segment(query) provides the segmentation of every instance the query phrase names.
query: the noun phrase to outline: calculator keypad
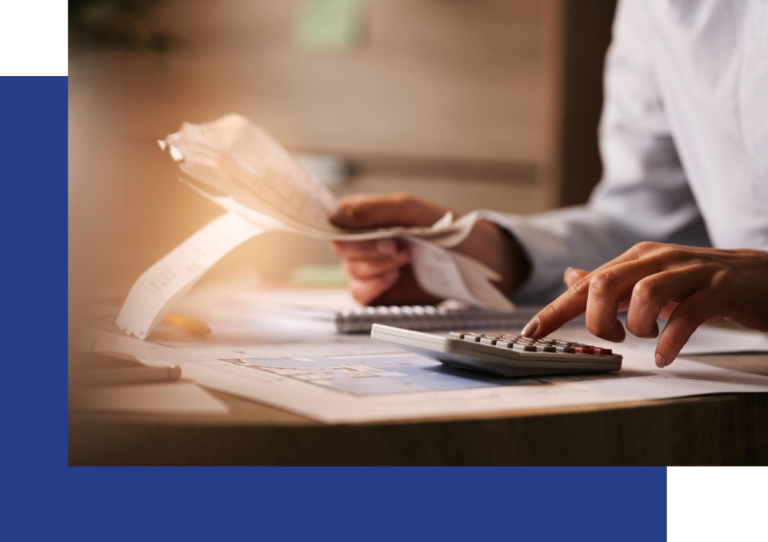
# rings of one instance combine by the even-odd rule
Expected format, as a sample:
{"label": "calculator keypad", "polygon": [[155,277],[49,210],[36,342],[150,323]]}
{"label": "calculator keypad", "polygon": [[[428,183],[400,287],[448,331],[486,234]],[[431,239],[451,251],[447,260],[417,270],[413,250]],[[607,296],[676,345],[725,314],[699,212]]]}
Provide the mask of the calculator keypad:
{"label": "calculator keypad", "polygon": [[534,339],[512,334],[485,334],[477,332],[471,332],[451,331],[448,336],[474,343],[479,343],[505,349],[511,349],[521,352],[528,352],[580,354],[612,356],[614,352],[610,349],[579,343],[570,342],[553,338]]}

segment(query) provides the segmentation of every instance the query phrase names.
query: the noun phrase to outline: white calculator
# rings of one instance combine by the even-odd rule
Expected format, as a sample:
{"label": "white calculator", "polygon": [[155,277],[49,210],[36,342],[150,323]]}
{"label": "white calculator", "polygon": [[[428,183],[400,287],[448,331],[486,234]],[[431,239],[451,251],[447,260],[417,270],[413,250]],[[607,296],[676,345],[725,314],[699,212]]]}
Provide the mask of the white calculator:
{"label": "white calculator", "polygon": [[561,374],[596,373],[621,370],[622,356],[614,353],[609,349],[551,338],[533,339],[514,334],[453,331],[446,335],[413,331],[374,323],[371,333],[371,337],[420,355],[432,358],[446,365],[490,372],[509,377],[525,377]]}

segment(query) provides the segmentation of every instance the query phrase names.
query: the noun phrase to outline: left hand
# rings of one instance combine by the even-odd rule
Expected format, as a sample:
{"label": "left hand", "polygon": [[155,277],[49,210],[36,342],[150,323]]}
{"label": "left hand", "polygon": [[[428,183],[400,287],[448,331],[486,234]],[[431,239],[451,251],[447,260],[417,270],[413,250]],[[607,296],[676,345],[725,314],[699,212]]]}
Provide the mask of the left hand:
{"label": "left hand", "polygon": [[[411,251],[398,239],[381,239],[377,241],[333,241],[332,250],[342,261],[342,269],[348,280],[351,293],[354,299],[364,305],[399,305],[432,304],[441,301],[424,291],[418,283],[411,265]],[[339,201],[339,209],[331,219],[334,224],[349,230],[366,230],[396,226],[415,227],[430,227],[447,213],[448,209],[432,202],[424,201],[407,194],[397,193],[384,196],[348,195]],[[500,274],[501,280],[495,284],[503,294],[509,294],[523,281],[528,271],[528,262],[521,249],[512,236],[502,228],[484,220],[477,220],[467,238],[452,249],[479,261]]]}
{"label": "left hand", "polygon": [[639,337],[652,338],[659,336],[657,318],[662,317],[668,320],[658,340],[655,357],[656,365],[661,368],[671,364],[696,329],[704,323],[733,322],[750,329],[768,331],[768,251],[698,248],[642,241],[622,255],[590,273],[575,269],[567,269],[564,279],[570,288],[536,315],[523,330],[524,335],[536,338],[544,337],[585,311],[588,331],[600,338],[615,342],[622,342],[627,334],[617,316],[620,311],[628,311],[626,322],[628,331]]}

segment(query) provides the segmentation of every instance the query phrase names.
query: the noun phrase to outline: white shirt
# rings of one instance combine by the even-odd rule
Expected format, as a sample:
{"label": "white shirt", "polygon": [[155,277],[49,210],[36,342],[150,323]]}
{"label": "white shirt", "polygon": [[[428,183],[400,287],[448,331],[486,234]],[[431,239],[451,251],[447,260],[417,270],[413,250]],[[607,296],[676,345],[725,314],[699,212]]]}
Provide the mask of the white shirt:
{"label": "white shirt", "polygon": [[606,63],[605,98],[599,136],[604,175],[587,205],[525,217],[497,214],[499,224],[506,227],[524,247],[532,264],[530,277],[513,298],[520,302],[550,300],[564,289],[561,277],[568,266],[592,270],[643,240],[689,245],[768,250],[768,0],[622,0],[618,9]]}

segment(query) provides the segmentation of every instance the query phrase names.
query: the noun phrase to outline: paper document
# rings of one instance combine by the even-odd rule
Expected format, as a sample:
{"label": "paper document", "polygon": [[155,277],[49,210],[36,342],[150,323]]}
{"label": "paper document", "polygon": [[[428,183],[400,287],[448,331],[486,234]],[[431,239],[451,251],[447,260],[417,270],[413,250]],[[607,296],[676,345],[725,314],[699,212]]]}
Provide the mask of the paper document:
{"label": "paper document", "polygon": [[[257,125],[238,115],[228,115],[216,121],[199,125],[184,123],[180,131],[159,142],[179,164],[181,171],[198,184],[186,182],[193,189],[228,212],[191,237],[147,271],[133,287],[118,319],[118,326],[129,334],[144,339],[173,307],[215,262],[242,242],[264,232],[283,231],[325,240],[366,240],[399,237],[411,246],[415,278],[425,291],[437,297],[454,299],[478,306],[501,310],[513,310],[513,304],[490,282],[500,280],[497,274],[479,262],[450,250],[469,235],[476,220],[493,215],[480,210],[455,220],[450,212],[430,228],[391,228],[359,232],[341,229],[331,224],[330,218],[337,208],[336,199],[327,187],[314,178],[282,147]],[[253,230],[236,221],[236,216],[251,225]]]}
{"label": "paper document", "polygon": [[768,334],[757,332],[740,331],[710,326],[700,327],[689,340],[681,352],[682,355],[687,355],[731,352],[768,352]]}
{"label": "paper document", "polygon": [[[679,355],[716,354],[758,352],[768,352],[768,334],[724,327],[709,325],[705,325],[698,328],[689,339],[681,351]],[[628,332],[624,341],[618,344],[614,344],[613,349],[623,353],[630,351],[643,351],[654,350],[658,339],[649,339],[639,338]],[[559,338],[568,339],[569,330],[562,328],[552,334]],[[659,319],[658,324],[661,331],[666,324],[666,320]],[[618,317],[626,325],[626,312]],[[582,337],[578,342],[585,342]]]}
{"label": "paper document", "polygon": [[[768,377],[717,368],[681,358],[665,369],[657,369],[654,363],[654,341],[623,346],[609,345],[624,356],[623,369],[617,373],[512,379],[446,367],[438,362],[403,351],[365,336],[311,336],[298,330],[293,335],[282,337],[272,328],[255,337],[252,323],[248,326],[239,321],[228,326],[213,321],[210,326],[221,331],[204,340],[189,341],[181,334],[163,336],[160,342],[142,341],[105,330],[95,330],[88,334],[92,351],[113,351],[171,361],[182,366],[184,374],[201,385],[293,412],[327,423],[369,422],[543,409],[558,407],[629,402],[717,393],[748,392],[768,392]],[[600,345],[585,329],[563,329],[557,334],[566,339]],[[733,334],[744,335],[739,331],[715,330],[721,338]],[[709,328],[701,328],[698,333],[707,333]]]}
{"label": "paper document", "polygon": [[133,286],[117,318],[117,325],[128,334],[144,339],[167,315],[181,298],[188,293],[206,271],[237,246],[263,232],[262,229],[234,214],[225,214],[215,219],[177,247],[143,274]]}

